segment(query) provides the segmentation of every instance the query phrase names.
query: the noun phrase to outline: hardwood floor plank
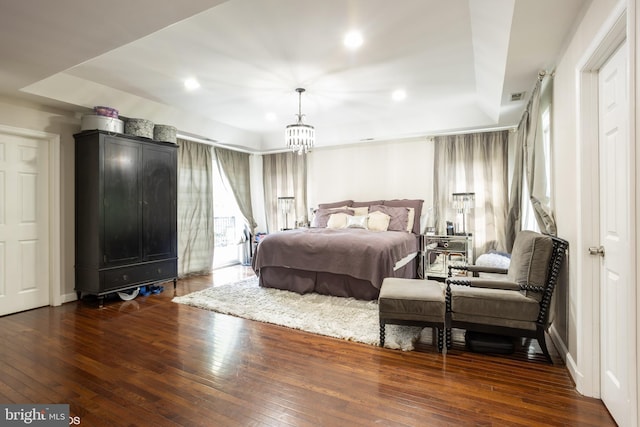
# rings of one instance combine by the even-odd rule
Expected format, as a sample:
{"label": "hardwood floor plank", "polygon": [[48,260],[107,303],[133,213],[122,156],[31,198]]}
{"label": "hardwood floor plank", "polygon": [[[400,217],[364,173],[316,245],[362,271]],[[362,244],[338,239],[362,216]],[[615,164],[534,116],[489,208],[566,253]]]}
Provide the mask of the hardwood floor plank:
{"label": "hardwood floor plank", "polygon": [[428,333],[412,352],[404,352],[330,338],[172,303],[172,297],[239,280],[253,274],[247,267],[236,267],[209,275],[180,280],[175,291],[169,283],[163,293],[126,301],[108,298],[103,309],[91,298],[57,307],[46,307],[0,318],[0,339],[7,344],[0,349],[0,399],[7,403],[69,403],[72,415],[81,417],[82,425],[181,426],[385,426],[507,425],[514,426],[560,425],[600,426],[615,425],[601,401],[579,396],[563,362],[554,352],[555,365],[546,364],[538,346],[525,344],[512,355],[498,356],[470,353],[464,347],[462,331],[454,331],[454,347],[446,356],[437,352]]}

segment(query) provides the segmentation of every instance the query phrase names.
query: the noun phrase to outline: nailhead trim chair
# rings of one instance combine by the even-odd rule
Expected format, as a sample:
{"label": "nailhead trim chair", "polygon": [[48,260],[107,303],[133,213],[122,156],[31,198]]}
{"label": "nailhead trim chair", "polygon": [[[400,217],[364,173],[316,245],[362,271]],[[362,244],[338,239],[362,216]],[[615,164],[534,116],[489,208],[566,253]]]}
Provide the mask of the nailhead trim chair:
{"label": "nailhead trim chair", "polygon": [[[510,269],[500,269],[477,266],[459,266],[451,267],[446,282],[446,303],[445,340],[447,348],[451,349],[451,329],[455,328],[486,333],[519,337],[535,338],[548,361],[553,363],[545,342],[545,333],[551,324],[550,309],[552,297],[568,245],[567,241],[557,237],[528,231],[522,231],[517,234],[512,251]],[[506,275],[504,279],[476,277],[482,272],[501,273]],[[457,276],[471,271],[475,277]]]}

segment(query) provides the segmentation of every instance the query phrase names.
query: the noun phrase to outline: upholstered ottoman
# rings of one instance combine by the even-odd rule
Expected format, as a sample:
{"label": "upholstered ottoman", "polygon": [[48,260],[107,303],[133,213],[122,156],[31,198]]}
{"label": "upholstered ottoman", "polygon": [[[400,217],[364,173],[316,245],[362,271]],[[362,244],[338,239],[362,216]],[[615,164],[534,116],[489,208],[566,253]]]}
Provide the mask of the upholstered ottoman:
{"label": "upholstered ottoman", "polygon": [[443,335],[445,320],[445,287],[444,283],[431,280],[392,278],[385,278],[381,287],[378,301],[379,305],[380,339],[380,346],[384,346],[385,338],[385,324],[393,324],[434,327],[434,341],[437,334],[437,342],[438,350],[442,352],[443,344]]}

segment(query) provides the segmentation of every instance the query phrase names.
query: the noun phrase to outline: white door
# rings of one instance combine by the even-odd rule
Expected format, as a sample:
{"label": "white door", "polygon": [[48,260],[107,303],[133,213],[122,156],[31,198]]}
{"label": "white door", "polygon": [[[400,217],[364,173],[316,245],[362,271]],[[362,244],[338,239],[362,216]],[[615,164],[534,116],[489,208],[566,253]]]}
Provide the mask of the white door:
{"label": "white door", "polygon": [[631,193],[631,172],[630,143],[628,135],[628,117],[629,119],[627,56],[626,44],[623,44],[599,71],[599,115],[600,235],[602,263],[601,268],[600,316],[601,398],[618,424],[622,426],[636,425],[636,379],[635,353],[636,349],[635,306],[635,296],[632,270],[635,264],[632,254],[631,220],[633,197]]}
{"label": "white door", "polygon": [[2,315],[48,305],[50,300],[49,265],[49,230],[47,214],[49,210],[48,189],[48,146],[46,141],[9,134],[0,133],[0,315]]}

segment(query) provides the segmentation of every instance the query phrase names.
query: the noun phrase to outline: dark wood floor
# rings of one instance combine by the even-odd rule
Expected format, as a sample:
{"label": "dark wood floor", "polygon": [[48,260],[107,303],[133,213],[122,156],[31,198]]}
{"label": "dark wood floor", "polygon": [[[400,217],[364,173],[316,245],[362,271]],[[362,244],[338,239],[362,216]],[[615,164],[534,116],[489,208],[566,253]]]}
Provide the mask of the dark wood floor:
{"label": "dark wood floor", "polygon": [[170,302],[173,296],[236,280],[252,273],[245,267],[221,270],[209,276],[180,280],[175,291],[169,283],[163,293],[129,301],[109,299],[101,310],[94,301],[73,302],[54,308],[42,308],[0,318],[0,403],[69,403],[71,415],[80,417],[82,426],[150,426],[372,426],[509,425],[605,426],[615,425],[600,400],[579,396],[563,364],[547,365],[535,347],[518,350],[516,354],[505,357],[467,353],[460,340],[446,356],[438,353],[429,343],[420,343],[417,351],[403,352],[318,336],[299,331],[215,313]]}

